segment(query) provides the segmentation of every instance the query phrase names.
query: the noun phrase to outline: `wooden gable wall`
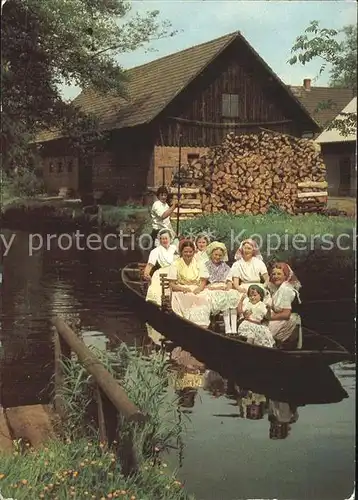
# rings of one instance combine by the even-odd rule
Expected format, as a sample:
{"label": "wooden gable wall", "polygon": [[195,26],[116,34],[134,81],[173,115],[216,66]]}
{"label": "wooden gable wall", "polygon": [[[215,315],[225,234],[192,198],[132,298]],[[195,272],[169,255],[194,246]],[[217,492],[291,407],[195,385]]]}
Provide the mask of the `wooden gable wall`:
{"label": "wooden gable wall", "polygon": [[[194,121],[221,123],[234,122],[241,122],[242,126],[229,129],[206,125],[180,123],[181,141],[182,145],[189,146],[211,146],[220,144],[225,134],[232,130],[237,134],[258,132],[260,126],[280,132],[289,133],[296,136],[301,136],[303,132],[310,131],[311,125],[303,113],[298,109],[284,90],[263,65],[241,41],[237,40],[232,44],[195,79],[164,111],[155,122],[157,130],[156,144],[163,146],[178,146],[178,124],[170,117],[177,117]],[[222,94],[237,94],[239,99],[239,116],[233,120],[222,117]],[[256,126],[248,125],[251,123],[261,123]]]}

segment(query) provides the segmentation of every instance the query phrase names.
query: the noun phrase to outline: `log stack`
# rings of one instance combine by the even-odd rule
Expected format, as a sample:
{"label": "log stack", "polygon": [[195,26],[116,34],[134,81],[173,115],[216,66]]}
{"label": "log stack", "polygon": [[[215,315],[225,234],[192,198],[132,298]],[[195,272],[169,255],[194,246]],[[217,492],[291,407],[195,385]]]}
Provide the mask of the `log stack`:
{"label": "log stack", "polygon": [[326,183],[326,170],[316,145],[311,141],[273,132],[267,131],[258,134],[240,135],[228,134],[222,145],[214,148],[200,158],[192,168],[201,168],[204,191],[202,198],[203,213],[218,212],[240,214],[264,214],[272,205],[292,214],[315,211],[320,212],[325,208],[327,200]]}

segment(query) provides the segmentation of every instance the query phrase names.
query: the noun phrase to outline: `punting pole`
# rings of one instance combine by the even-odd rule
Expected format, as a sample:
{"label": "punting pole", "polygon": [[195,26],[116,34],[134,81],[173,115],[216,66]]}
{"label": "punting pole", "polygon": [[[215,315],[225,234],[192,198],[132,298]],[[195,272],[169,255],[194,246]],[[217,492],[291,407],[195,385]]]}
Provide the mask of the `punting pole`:
{"label": "punting pole", "polygon": [[178,122],[177,126],[178,140],[178,149],[179,147],[178,154],[178,184],[177,199],[178,199],[177,214],[176,231],[177,237],[179,234],[179,217],[180,197],[180,192],[181,172],[181,132],[180,125]]}

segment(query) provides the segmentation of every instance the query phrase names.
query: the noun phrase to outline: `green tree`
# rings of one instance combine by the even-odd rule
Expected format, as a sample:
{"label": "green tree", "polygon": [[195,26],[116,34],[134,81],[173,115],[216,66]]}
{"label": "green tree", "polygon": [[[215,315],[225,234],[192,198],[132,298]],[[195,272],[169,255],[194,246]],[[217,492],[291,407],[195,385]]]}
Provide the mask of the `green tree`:
{"label": "green tree", "polygon": [[96,136],[97,123],[94,116],[86,116],[72,104],[62,100],[60,90],[62,84],[75,84],[84,89],[90,88],[101,93],[111,93],[126,97],[126,76],[116,58],[122,53],[134,50],[157,38],[174,35],[169,22],[159,20],[159,11],[153,10],[142,14],[131,15],[131,3],[124,0],[7,0],[2,6],[1,28],[2,32],[1,57],[2,135],[2,163],[5,168],[20,162],[27,153],[29,143],[40,130],[58,128],[65,131],[71,130],[73,135],[81,135],[85,132],[91,137]]}
{"label": "green tree", "polygon": [[[299,63],[304,65],[316,59],[321,59],[322,63],[319,71],[319,75],[328,70],[330,77],[329,86],[338,87],[351,88],[355,96],[357,91],[357,25],[352,25],[346,26],[340,30],[321,28],[318,21],[312,21],[303,34],[297,37],[291,50],[292,56],[288,62],[292,65]],[[348,135],[355,132],[357,119],[356,113],[346,113],[341,115],[341,119],[332,121],[328,126],[329,129],[336,128],[344,135]],[[325,108],[331,107],[335,104],[330,101],[319,103],[317,110]]]}

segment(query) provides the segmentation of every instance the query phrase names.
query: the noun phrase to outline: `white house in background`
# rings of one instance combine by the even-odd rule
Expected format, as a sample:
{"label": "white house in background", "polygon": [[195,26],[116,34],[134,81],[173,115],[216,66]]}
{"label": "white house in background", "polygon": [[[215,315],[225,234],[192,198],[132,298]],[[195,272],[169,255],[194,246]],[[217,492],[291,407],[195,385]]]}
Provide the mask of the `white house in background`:
{"label": "white house in background", "polygon": [[[315,140],[320,144],[322,154],[327,170],[328,192],[329,196],[338,197],[355,197],[357,192],[356,183],[357,179],[356,174],[357,169],[356,162],[356,127],[354,133],[345,137],[336,129],[329,130],[325,129]],[[339,120],[344,118],[342,113],[357,113],[357,97],[354,97],[340,112],[335,119]]]}

